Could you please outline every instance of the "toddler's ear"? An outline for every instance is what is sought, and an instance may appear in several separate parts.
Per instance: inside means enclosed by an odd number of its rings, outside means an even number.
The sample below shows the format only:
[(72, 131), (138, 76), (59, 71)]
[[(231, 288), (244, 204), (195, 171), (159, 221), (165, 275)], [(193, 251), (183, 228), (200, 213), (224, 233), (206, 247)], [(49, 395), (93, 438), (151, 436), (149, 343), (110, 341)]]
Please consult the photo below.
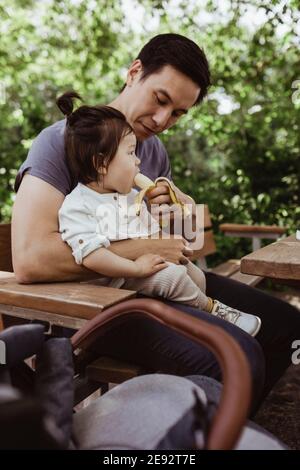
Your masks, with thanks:
[[(99, 164), (99, 162), (97, 162), (97, 159), (103, 154), (98, 154), (100, 155), (94, 155), (93, 158), (93, 164), (95, 168), (99, 168), (98, 169), (99, 174), (104, 175), (106, 175), (107, 171), (107, 167), (104, 165), (98, 166)], [(96, 164), (98, 163), (98, 165)]]
[(99, 173), (102, 175), (106, 175), (107, 173), (107, 168), (105, 166), (101, 166), (99, 169)]

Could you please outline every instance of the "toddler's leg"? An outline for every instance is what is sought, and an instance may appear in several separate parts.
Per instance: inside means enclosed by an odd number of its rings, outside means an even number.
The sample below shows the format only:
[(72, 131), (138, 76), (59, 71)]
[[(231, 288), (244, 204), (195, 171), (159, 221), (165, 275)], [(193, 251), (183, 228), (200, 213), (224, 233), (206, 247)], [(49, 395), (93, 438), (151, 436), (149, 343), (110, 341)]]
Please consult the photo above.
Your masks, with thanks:
[(261, 322), (259, 318), (253, 315), (242, 312), (224, 304), (205, 295), (188, 274), (188, 269), (197, 281), (201, 283), (201, 277), (202, 271), (198, 272), (190, 266), (176, 265), (172, 263), (168, 263), (168, 267), (151, 276), (144, 278), (133, 278), (127, 279), (121, 288), (136, 290), (151, 297), (162, 297), (169, 300), (178, 302), (204, 310), (229, 322), (234, 324), (253, 336), (257, 334), (261, 326)]
[(168, 267), (158, 272), (151, 276), (144, 278), (134, 278), (126, 279), (122, 287), (125, 289), (133, 289), (152, 297), (161, 297), (195, 307), (206, 311), (210, 300), (199, 288), (187, 274), (187, 268), (183, 265), (176, 265), (172, 263), (167, 263)]
[(187, 270), (187, 273), (192, 280), (199, 288), (205, 295), (206, 292), (206, 280), (205, 275), (202, 270), (195, 265), (195, 264), (190, 261), (185, 266)]
[[(208, 297), (209, 302), (207, 305), (206, 310), (210, 313), (234, 324), (250, 334), (255, 337), (260, 329), (261, 325), (261, 320), (257, 316), (248, 314), (233, 308), (222, 303), (218, 300), (214, 300)], [(198, 285), (205, 294), (206, 291), (206, 279), (204, 273), (196, 266), (191, 262), (186, 265), (188, 274), (194, 282), (194, 283)], [(204, 277), (204, 282), (202, 280)]]

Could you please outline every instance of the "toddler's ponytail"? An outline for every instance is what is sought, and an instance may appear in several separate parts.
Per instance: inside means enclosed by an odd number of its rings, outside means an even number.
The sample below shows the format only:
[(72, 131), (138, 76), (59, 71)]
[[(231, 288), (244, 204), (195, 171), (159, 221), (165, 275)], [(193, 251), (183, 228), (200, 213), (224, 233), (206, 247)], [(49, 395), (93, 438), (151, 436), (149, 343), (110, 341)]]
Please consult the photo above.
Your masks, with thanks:
[(56, 101), (56, 103), (58, 107), (65, 116), (67, 117), (71, 115), (73, 111), (74, 103), (73, 104), (74, 99), (78, 99), (82, 101), (82, 100), (81, 96), (77, 93), (73, 91), (69, 91), (60, 96)]

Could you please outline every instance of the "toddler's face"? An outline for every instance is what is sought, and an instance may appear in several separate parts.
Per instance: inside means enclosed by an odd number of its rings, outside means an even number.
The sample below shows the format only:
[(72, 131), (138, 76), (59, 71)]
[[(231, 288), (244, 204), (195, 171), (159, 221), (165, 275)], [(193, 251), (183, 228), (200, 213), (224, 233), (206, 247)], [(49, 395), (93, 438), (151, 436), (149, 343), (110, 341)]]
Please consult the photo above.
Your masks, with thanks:
[(107, 173), (104, 177), (103, 181), (105, 189), (108, 189), (122, 194), (126, 194), (130, 192), (134, 184), (134, 179), (139, 170), (140, 161), (135, 154), (136, 142), (136, 138), (135, 134), (131, 133), (121, 139), (116, 155), (107, 168)]

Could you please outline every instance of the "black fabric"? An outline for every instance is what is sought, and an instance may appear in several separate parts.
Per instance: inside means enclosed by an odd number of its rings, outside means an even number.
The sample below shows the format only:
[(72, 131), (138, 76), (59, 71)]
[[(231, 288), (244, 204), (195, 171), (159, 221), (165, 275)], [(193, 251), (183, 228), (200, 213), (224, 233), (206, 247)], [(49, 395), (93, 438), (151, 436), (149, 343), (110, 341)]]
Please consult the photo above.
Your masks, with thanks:
[(167, 432), (165, 436), (161, 440), (156, 447), (155, 450), (182, 450), (205, 449), (211, 414), (210, 410), (210, 403), (204, 405), (195, 392), (195, 403), (193, 407), (184, 414), (182, 418), (175, 423)]
[(51, 416), (64, 437), (64, 445), (67, 447), (71, 437), (74, 395), (74, 388), (73, 379), (74, 371), (73, 366), (72, 349), (70, 341), (65, 338), (52, 338), (45, 342), (36, 359), (36, 370), (35, 393), (47, 415)]
[[(71, 436), (73, 412), (74, 390), (73, 376), (74, 376), (72, 349), (69, 338), (47, 338), (44, 334), (44, 327), (40, 325), (20, 325), (4, 330), (0, 335), (0, 339), (6, 344), (6, 364), (0, 365), (0, 448), (73, 448)], [(35, 372), (22, 360), (36, 354), (36, 370)], [(12, 394), (6, 394), (9, 386)]]
[(37, 353), (42, 346), (44, 339), (44, 326), (37, 324), (28, 324), (18, 327), (10, 327), (0, 332), (0, 340), (4, 342), (5, 346), (5, 365), (9, 367), (13, 367), (25, 359)]
[(286, 370), (291, 364), (291, 346), (293, 341), (300, 338), (300, 312), (296, 307), (257, 288), (250, 287), (237, 281), (208, 272), (206, 273), (207, 289), (207, 295), (218, 299), (226, 304), (245, 312), (256, 315), (261, 318), (262, 326), (255, 339), (262, 349), (264, 354), (265, 366), (265, 378), (263, 391), (259, 401), (263, 400)]
[(0, 449), (60, 449), (64, 448), (64, 442), (59, 433), (53, 424), (50, 418), (45, 416), (42, 406), (34, 400), (22, 397), (24, 398), (1, 402), (0, 398)]

